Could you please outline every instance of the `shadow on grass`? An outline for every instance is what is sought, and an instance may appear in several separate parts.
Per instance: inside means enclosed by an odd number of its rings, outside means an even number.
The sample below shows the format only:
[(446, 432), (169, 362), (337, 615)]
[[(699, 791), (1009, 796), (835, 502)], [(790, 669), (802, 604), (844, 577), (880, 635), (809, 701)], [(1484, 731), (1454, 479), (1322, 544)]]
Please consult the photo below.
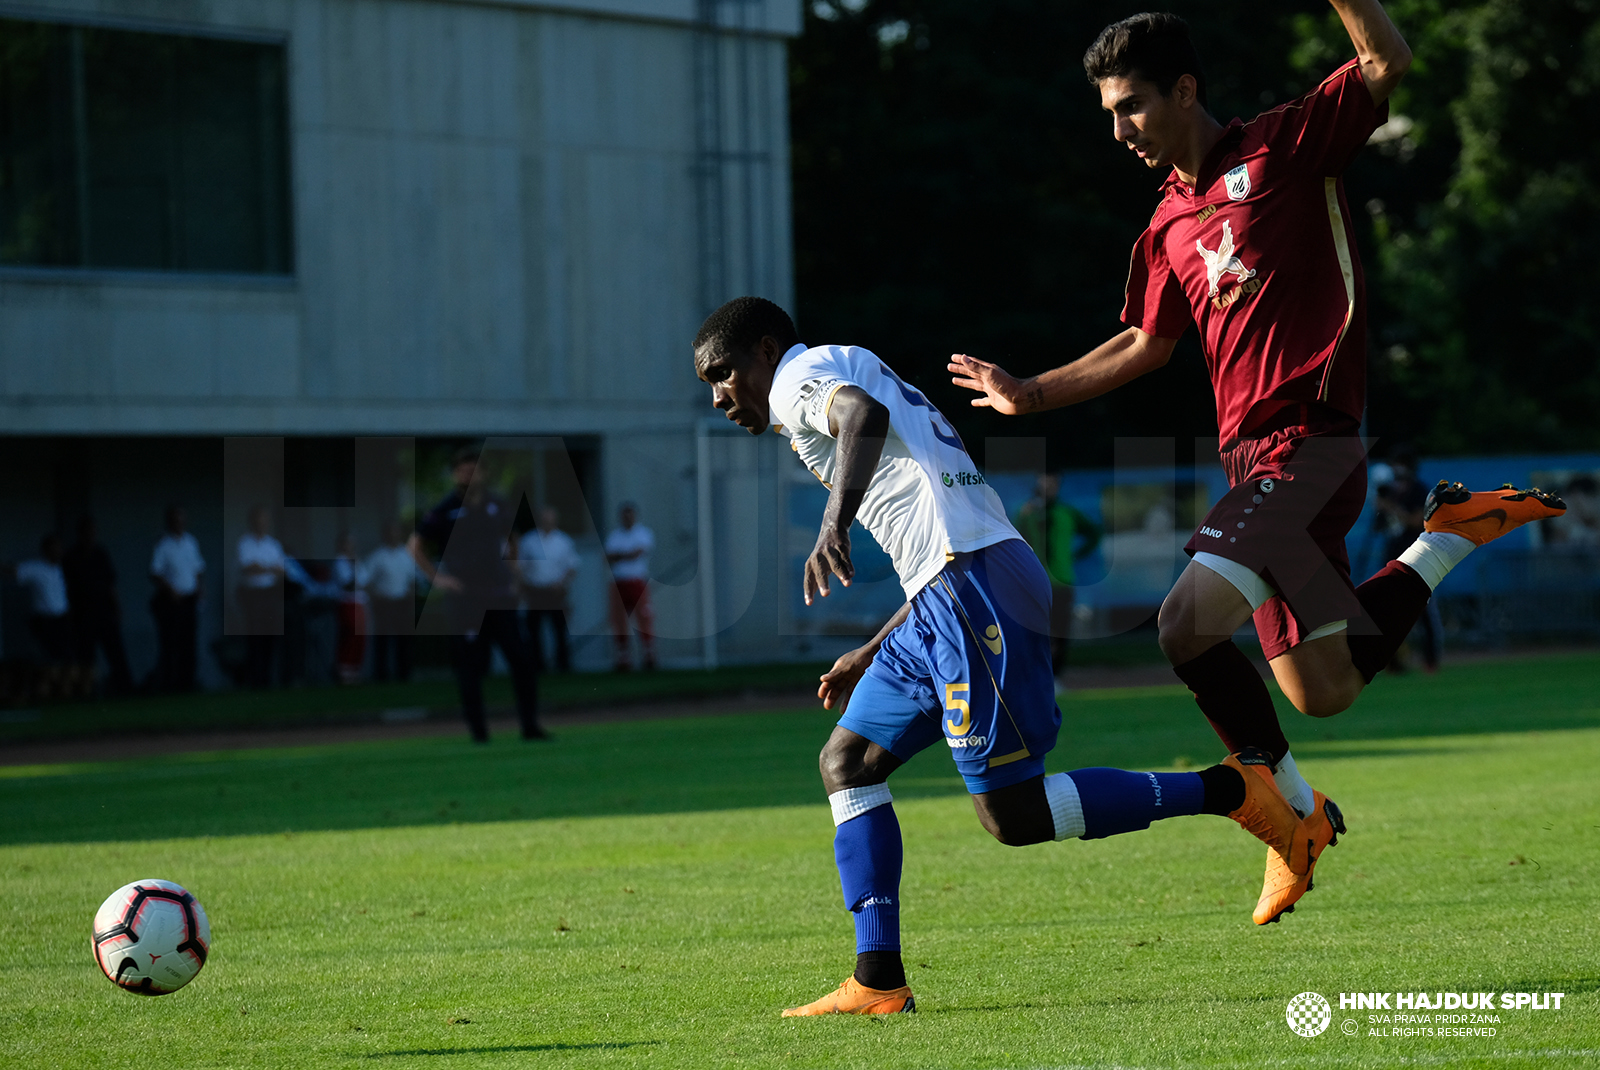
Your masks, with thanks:
[(387, 1052), (370, 1053), (364, 1058), (373, 1059), (393, 1057), (448, 1056), (479, 1054), (499, 1054), (562, 1051), (609, 1050), (656, 1045), (658, 1041), (637, 1041), (633, 1042), (606, 1042), (577, 1044), (555, 1043), (547, 1044), (400, 1050)]
[[(0, 844), (117, 841), (711, 811), (804, 805), (826, 808), (815, 760), (836, 718), (816, 710), (571, 726), (548, 744), (498, 738), (487, 748), (445, 738), (158, 757), (125, 762), (0, 768)], [(1298, 753), (1327, 761), (1461, 750), (1444, 739), (1494, 733), (1600, 728), (1600, 702), (1593, 696), (1600, 655), (1460, 667), (1436, 677), (1380, 679), (1354, 708), (1336, 718), (1312, 721), (1286, 710), (1283, 723)], [(1061, 740), (1047, 760), (1050, 771), (1102, 765), (1134, 769), (1199, 767), (1220, 759), (1223, 750), (1186, 695), (1139, 695), (1065, 702)], [(890, 781), (898, 798), (907, 799), (965, 794), (943, 747), (934, 746), (912, 760)]]

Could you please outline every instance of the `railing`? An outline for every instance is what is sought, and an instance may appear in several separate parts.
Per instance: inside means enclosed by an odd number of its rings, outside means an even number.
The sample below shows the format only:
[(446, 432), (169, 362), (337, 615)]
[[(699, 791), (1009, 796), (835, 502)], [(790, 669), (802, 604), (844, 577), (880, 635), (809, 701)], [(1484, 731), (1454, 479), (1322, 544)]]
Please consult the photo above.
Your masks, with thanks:
[(1475, 590), (1440, 597), (1448, 629), (1460, 642), (1494, 646), (1525, 640), (1600, 640), (1600, 549), (1588, 548), (1574, 551), (1501, 551), (1475, 562)]

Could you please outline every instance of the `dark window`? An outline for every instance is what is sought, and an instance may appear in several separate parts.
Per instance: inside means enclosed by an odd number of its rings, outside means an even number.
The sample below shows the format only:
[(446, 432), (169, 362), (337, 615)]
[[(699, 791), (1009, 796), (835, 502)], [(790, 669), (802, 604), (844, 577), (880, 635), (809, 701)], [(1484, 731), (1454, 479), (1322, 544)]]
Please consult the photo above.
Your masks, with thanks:
[(286, 121), (285, 52), (283, 45), (0, 19), (0, 264), (42, 266), (285, 274), (291, 271)]

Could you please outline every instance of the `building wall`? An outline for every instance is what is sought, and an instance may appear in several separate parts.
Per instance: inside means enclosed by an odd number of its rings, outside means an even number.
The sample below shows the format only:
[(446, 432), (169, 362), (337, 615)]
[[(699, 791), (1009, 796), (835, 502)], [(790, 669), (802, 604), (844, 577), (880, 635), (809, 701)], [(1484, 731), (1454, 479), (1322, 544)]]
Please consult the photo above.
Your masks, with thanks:
[[(0, 269), (0, 425), (13, 433), (515, 433), (683, 426), (698, 395), (681, 369), (687, 341), (708, 308), (736, 293), (759, 292), (787, 302), (791, 289), (784, 41), (770, 34), (724, 35), (717, 144), (723, 152), (718, 241), (703, 236), (695, 182), (705, 172), (693, 25), (542, 9), (418, 0), (264, 0), (175, 5), (168, 0), (55, 1), (11, 11), (50, 17), (111, 17), (137, 27), (261, 33), (287, 42), (296, 272), (287, 278)], [(697, 266), (710, 255), (727, 263), (719, 293), (704, 293)]]
[[(688, 344), (703, 315), (728, 297), (753, 291), (792, 304), (785, 37), (799, 31), (798, 0), (714, 3), (716, 34), (694, 21), (707, 6), (694, 0), (570, 0), (561, 4), (427, 0), (39, 0), (7, 5), (8, 17), (73, 20), (166, 32), (255, 36), (287, 45), (295, 271), (282, 277), (0, 267), (0, 427), (18, 454), (51, 453), (74, 437), (94, 435), (127, 463), (80, 493), (51, 483), (54, 505), (36, 505), (22, 474), (0, 489), (0, 500), (23, 510), (0, 520), (0, 545), (14, 560), (36, 542), (44, 517), (93, 510), (118, 557), (130, 618), (143, 603), (145, 559), (169, 497), (192, 502), (195, 522), (216, 527), (206, 554), (228, 555), (221, 535), (243, 521), (220, 515), (220, 436), (596, 435), (601, 441), (605, 485), (593, 511), (609, 520), (619, 500), (633, 498), (660, 540), (661, 607), (671, 658), (693, 659), (700, 648), (694, 424), (710, 400), (689, 369)], [(723, 657), (777, 656), (780, 600), (754, 598)], [(225, 576), (218, 568), (211, 626), (221, 627)], [(579, 616), (597, 625), (603, 587)], [(779, 566), (758, 541), (756, 571)], [(137, 666), (147, 637), (130, 636)]]

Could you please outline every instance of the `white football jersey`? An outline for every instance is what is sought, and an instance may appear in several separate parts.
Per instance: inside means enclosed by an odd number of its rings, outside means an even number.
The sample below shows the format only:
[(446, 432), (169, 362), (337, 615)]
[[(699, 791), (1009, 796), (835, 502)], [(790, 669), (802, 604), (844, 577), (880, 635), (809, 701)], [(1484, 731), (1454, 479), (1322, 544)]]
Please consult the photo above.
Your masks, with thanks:
[(890, 428), (882, 454), (856, 517), (889, 555), (909, 600), (938, 574), (953, 553), (972, 551), (1019, 536), (996, 493), (986, 484), (951, 425), (919, 391), (905, 383), (872, 352), (858, 347), (795, 345), (778, 364), (769, 398), (772, 422), (816, 477), (831, 488), (838, 446), (828, 428), (828, 410), (838, 389), (855, 385), (890, 410)]

